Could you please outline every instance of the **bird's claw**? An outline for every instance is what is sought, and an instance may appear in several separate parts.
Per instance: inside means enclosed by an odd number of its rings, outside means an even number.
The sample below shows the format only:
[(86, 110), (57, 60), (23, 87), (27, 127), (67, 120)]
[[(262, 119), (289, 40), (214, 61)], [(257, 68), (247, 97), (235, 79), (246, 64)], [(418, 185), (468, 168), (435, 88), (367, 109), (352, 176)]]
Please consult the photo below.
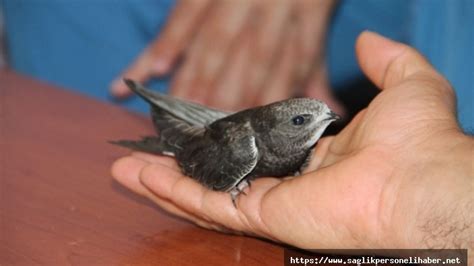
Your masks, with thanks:
[(232, 202), (235, 208), (237, 208), (237, 206), (236, 202), (237, 198), (240, 194), (247, 195), (244, 191), (247, 187), (250, 188), (250, 183), (248, 180), (244, 179), (231, 190), (230, 193)]

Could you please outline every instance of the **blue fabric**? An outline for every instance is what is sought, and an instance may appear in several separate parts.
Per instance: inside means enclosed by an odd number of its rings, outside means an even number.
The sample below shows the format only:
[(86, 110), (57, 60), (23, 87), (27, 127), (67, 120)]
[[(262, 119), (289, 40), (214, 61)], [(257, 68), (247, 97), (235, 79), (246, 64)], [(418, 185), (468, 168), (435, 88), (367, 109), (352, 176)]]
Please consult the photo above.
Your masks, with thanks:
[[(10, 63), (15, 70), (64, 87), (72, 89), (103, 100), (113, 101), (108, 92), (109, 85), (157, 35), (174, 3), (170, 0), (13, 0), (0, 0), (3, 5)], [(149, 107), (137, 97), (119, 103), (133, 110), (147, 112)], [(166, 87), (166, 81), (155, 82), (154, 87), (163, 91)]]
[(470, 0), (444, 1), (442, 0), (419, 0), (415, 2), (413, 14), (416, 14), (413, 19), (414, 30), (411, 39), (411, 44), (423, 53), (437, 69), (441, 73), (447, 78), (455, 89), (457, 97), (457, 102), (458, 118), (464, 130), (474, 134), (474, 31), (474, 1)]
[[(5, 20), (10, 62), (14, 70), (69, 88), (74, 89), (103, 100), (111, 100), (108, 91), (110, 81), (129, 65), (148, 43), (156, 37), (174, 3), (173, 0), (0, 0), (5, 13)], [(342, 90), (355, 80), (363, 78), (355, 58), (354, 47), (356, 38), (360, 32), (366, 29), (378, 32), (393, 39), (411, 44), (421, 51), (454, 86), (457, 94), (459, 118), (463, 128), (472, 132), (474, 128), (473, 94), (472, 90), (474, 75), (474, 3), (469, 0), (446, 1), (442, 0), (409, 0), (405, 1), (393, 0), (342, 0), (334, 16), (328, 38), (328, 61), (331, 84), (335, 89)], [(148, 111), (146, 104), (136, 98), (120, 103), (133, 110)], [(166, 90), (167, 80), (156, 81), (152, 86), (162, 91)]]
[(348, 89), (354, 80), (360, 79), (362, 74), (357, 65), (354, 50), (356, 37), (365, 29), (374, 31), (396, 40), (407, 43), (416, 48), (427, 57), (434, 67), (450, 81), (456, 92), (458, 107), (458, 118), (464, 131), (474, 134), (474, 2), (470, 0), (458, 0), (454, 1), (436, 0), (379, 1), (375, 0), (344, 0), (335, 14), (328, 40), (328, 57), (329, 73), (332, 87), (338, 90)]
[(331, 87), (338, 91), (348, 89), (353, 89), (351, 85), (355, 81), (360, 80), (363, 76), (356, 59), (355, 50), (355, 42), (360, 33), (365, 30), (369, 30), (380, 33), (385, 36), (398, 41), (404, 42), (408, 42), (410, 34), (410, 9), (413, 1), (386, 0), (382, 1), (374, 0), (343, 0), (336, 10), (333, 17), (329, 33), (327, 44), (328, 72), (331, 83)]

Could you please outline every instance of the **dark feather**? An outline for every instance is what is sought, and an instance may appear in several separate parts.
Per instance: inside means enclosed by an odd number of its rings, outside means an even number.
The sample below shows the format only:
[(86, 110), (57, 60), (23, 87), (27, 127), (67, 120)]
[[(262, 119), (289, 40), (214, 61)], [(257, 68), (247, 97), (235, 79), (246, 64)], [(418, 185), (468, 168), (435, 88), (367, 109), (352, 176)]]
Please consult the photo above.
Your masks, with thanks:
[(162, 155), (169, 155), (169, 152), (166, 147), (165, 148), (161, 142), (159, 137), (147, 136), (137, 141), (127, 140), (109, 141), (109, 143), (117, 145), (131, 149), (144, 152)]

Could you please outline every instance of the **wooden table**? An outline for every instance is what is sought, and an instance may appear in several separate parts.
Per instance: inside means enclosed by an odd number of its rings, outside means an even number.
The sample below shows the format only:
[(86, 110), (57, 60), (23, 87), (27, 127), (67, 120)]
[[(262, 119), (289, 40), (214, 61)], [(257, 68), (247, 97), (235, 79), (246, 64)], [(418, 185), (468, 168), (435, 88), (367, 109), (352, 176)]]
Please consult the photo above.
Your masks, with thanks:
[(197, 265), (281, 265), (283, 261), (283, 248), (275, 244), (251, 238), (226, 235), (198, 228), (192, 224), (169, 215), (143, 198), (132, 193), (114, 181), (109, 172), (110, 164), (128, 151), (111, 145), (105, 141), (127, 137), (144, 135), (152, 131), (149, 120), (144, 116), (131, 113), (123, 109), (7, 71), (0, 71), (0, 214), (1, 220), (0, 265)]

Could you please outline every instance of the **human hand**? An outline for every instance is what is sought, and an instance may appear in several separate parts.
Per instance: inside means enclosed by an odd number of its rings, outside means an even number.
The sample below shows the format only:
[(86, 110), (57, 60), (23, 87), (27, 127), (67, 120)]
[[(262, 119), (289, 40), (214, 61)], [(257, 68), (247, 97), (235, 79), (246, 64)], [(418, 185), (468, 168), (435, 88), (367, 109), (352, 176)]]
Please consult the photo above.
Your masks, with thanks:
[[(243, 1), (204, 0), (200, 1), (179, 1), (161, 34), (136, 60), (122, 75), (143, 83), (152, 77), (165, 75), (176, 69), (170, 93), (175, 96), (223, 109), (234, 110), (256, 105), (260, 105), (288, 98), (297, 93), (295, 87), (304, 88), (311, 72), (326, 74), (322, 71), (324, 64), (323, 53), (326, 28), (331, 11), (335, 1), (331, 0), (316, 1), (310, 0), (281, 0)], [(119, 80), (113, 83), (111, 90), (112, 94), (118, 97), (130, 95), (130, 90)], [(176, 68), (178, 58), (182, 58), (180, 66)]]
[(472, 248), (472, 216), (474, 212), (472, 154), (474, 147), (474, 140), (462, 133), (456, 121), (454, 93), (447, 81), (435, 71), (423, 57), (410, 47), (391, 41), (371, 32), (365, 32), (358, 38), (356, 50), (362, 70), (382, 91), (367, 108), (361, 111), (339, 135), (320, 140), (308, 171), (301, 176), (287, 179), (261, 178), (254, 180), (249, 191), (238, 198), (236, 209), (233, 205), (228, 194), (208, 190), (190, 178), (182, 175), (173, 159), (140, 153), (119, 159), (112, 167), (112, 173), (116, 180), (132, 190), (150, 199), (169, 212), (187, 219), (203, 227), (229, 232), (258, 236), (308, 249), (323, 248)]

